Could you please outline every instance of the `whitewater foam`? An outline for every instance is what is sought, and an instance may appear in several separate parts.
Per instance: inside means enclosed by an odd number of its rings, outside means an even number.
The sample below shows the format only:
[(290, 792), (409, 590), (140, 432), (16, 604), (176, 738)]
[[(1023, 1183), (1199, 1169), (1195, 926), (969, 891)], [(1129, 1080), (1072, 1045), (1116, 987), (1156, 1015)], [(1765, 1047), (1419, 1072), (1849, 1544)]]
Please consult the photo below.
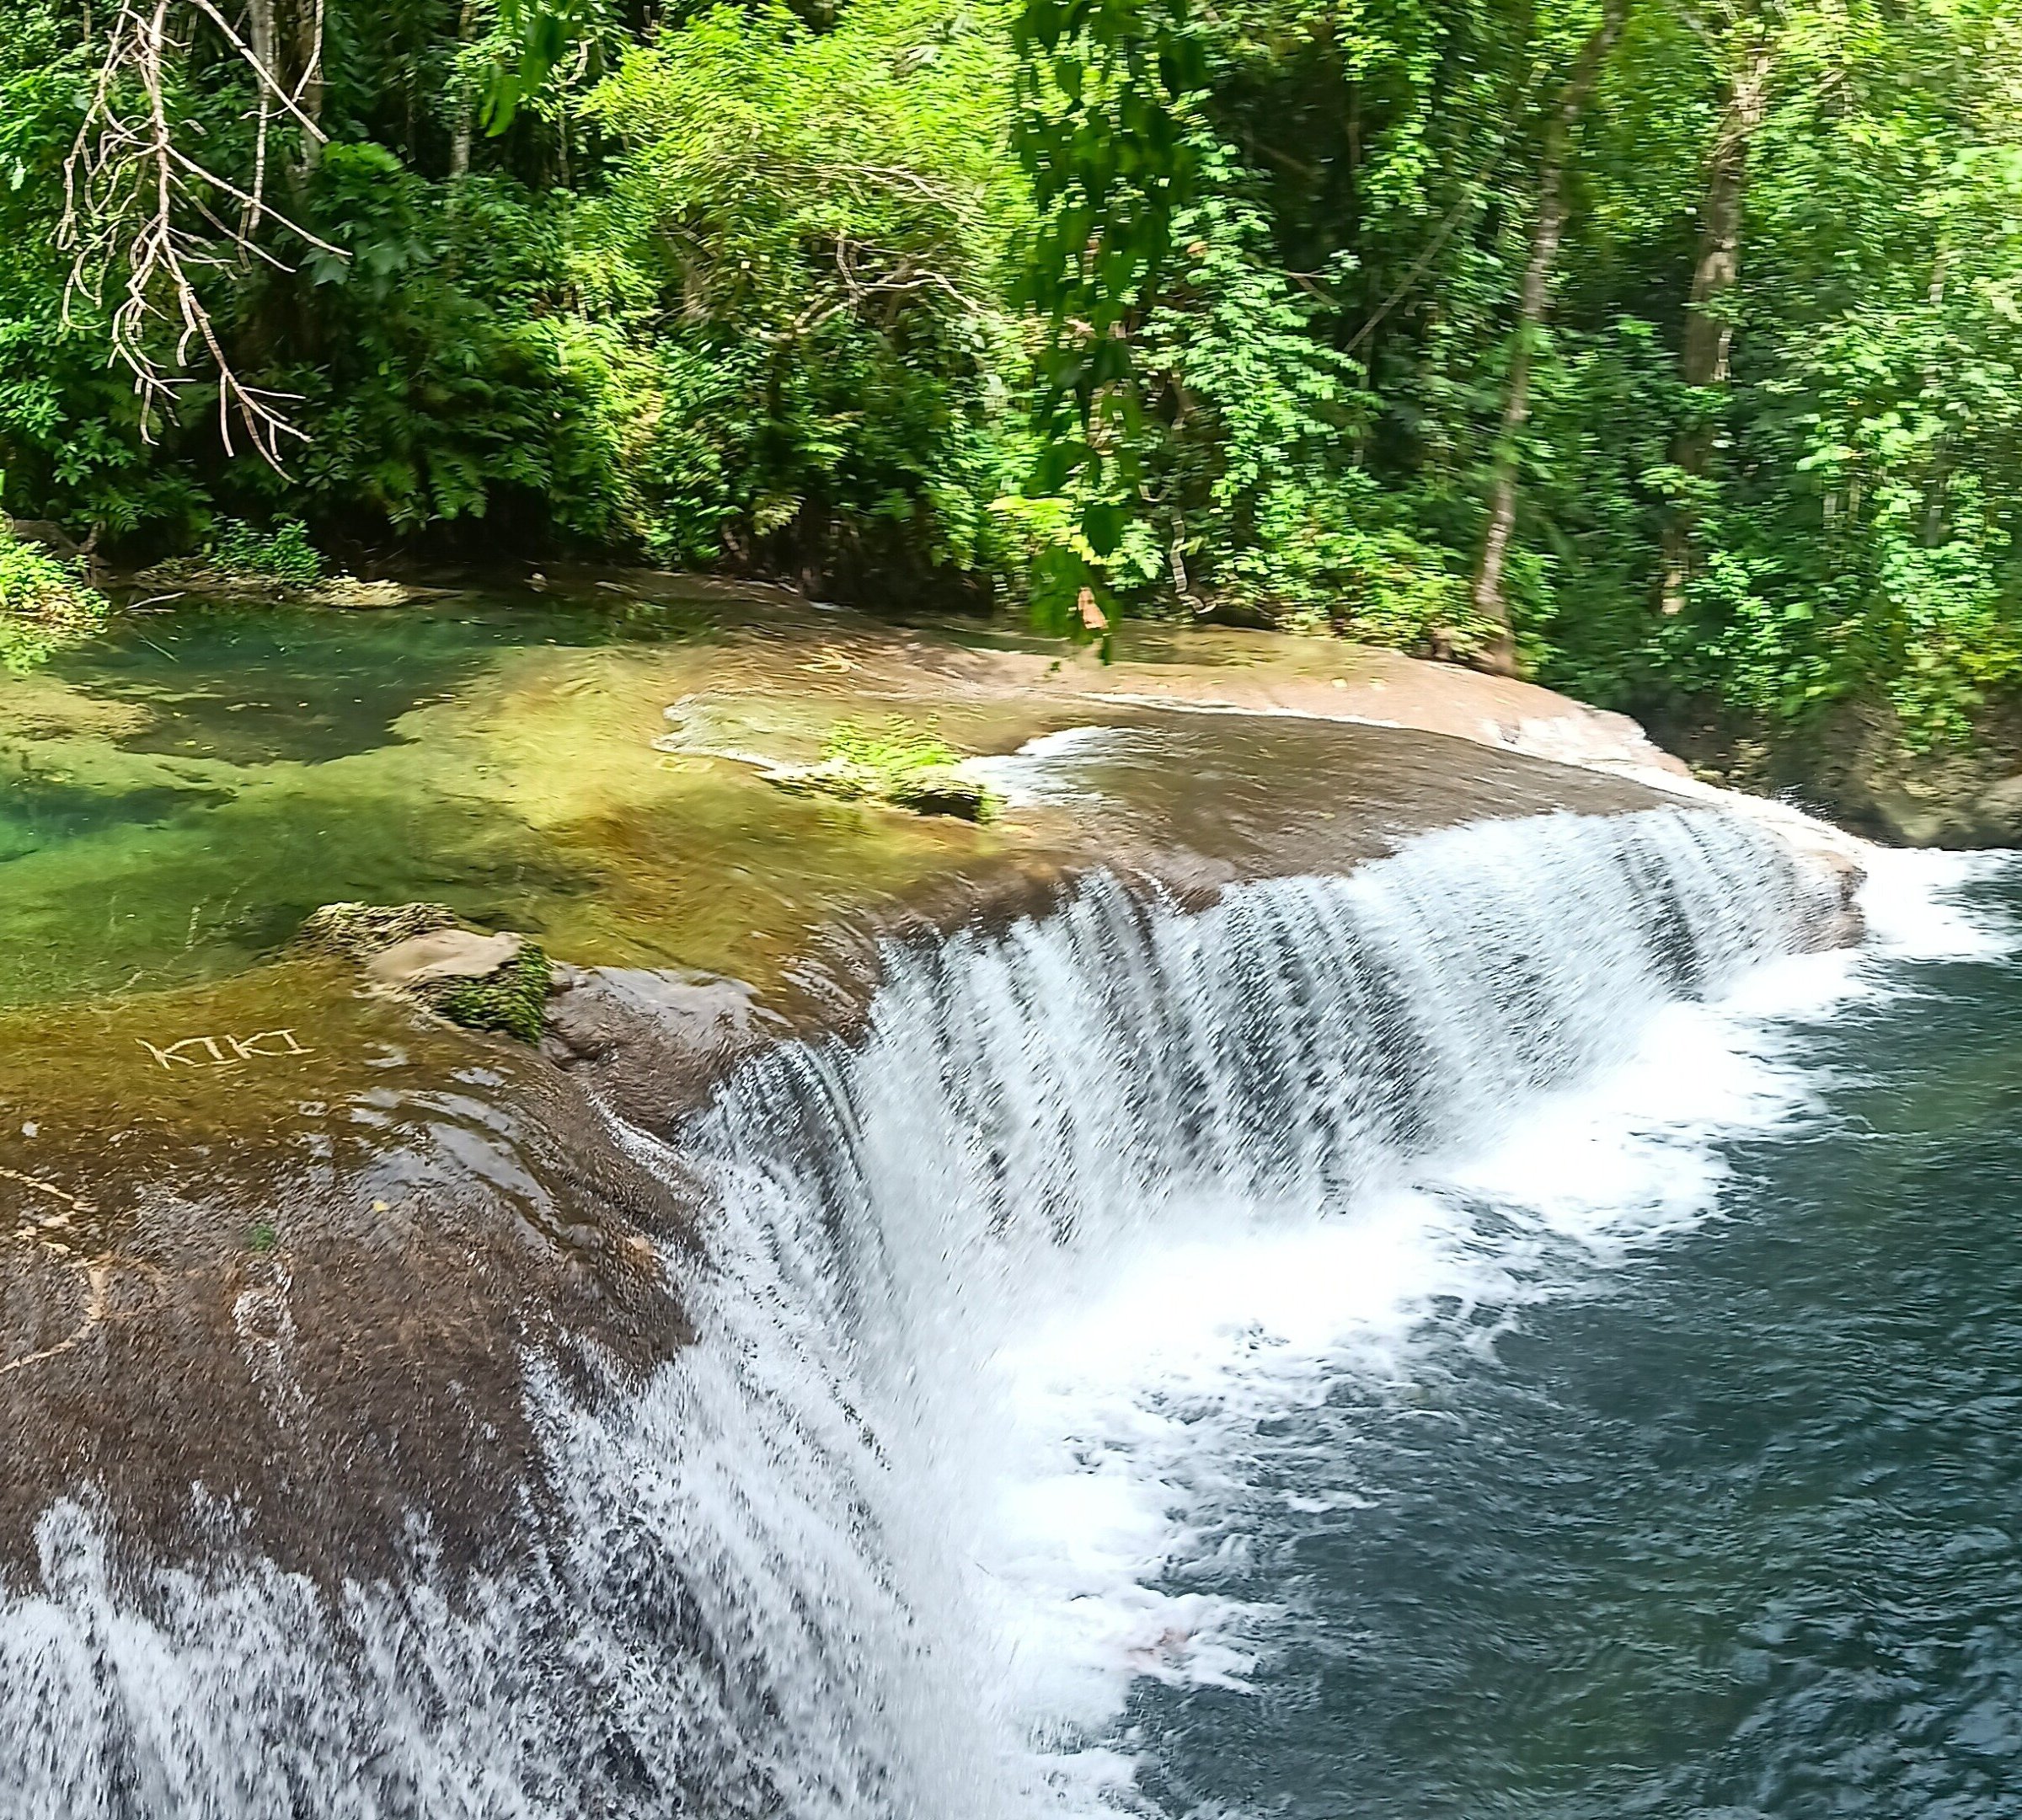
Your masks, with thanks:
[[(1896, 961), (1986, 958), (2011, 950), (2015, 934), (1960, 906), (1955, 891), (2007, 863), (2005, 857), (1880, 855), (1862, 905), (1875, 938), (1867, 950), (1786, 955), (1742, 971), (1710, 1002), (1671, 1002), (1654, 1011), (1630, 1054), (1574, 1086), (1538, 1095), (1491, 1143), (1454, 1146), (1334, 1210), (1316, 1207), (1282, 1223), (1210, 1216), (1196, 1235), (1153, 1250), (1095, 1306), (1074, 1308), (998, 1360), (1019, 1433), (977, 1568), (1003, 1587), (995, 1608), (1018, 1652), (1049, 1664), (1024, 1689), (1035, 1734), (1059, 1740), (1064, 1713), (1089, 1737), (1108, 1737), (1136, 1677), (1240, 1687), (1276, 1613), (1169, 1591), (1245, 1544), (1221, 1508), (1251, 1497), (1263, 1425), (1323, 1400), (1345, 1378), (1399, 1394), (1456, 1339), (1486, 1355), (1538, 1300), (1598, 1293), (1605, 1272), (1720, 1214), (1725, 1143), (1800, 1119), (1816, 1106), (1821, 1082), (1805, 1058), (1806, 1026), (1904, 989)], [(1116, 1773), (1109, 1742), (1078, 1782), (1058, 1763), (1053, 1785), (1072, 1807), (1097, 1811)], [(1381, 1490), (1349, 1483), (1283, 1494), (1287, 1507), (1314, 1512), (1371, 1507)]]
[[(774, 1391), (822, 1406), (838, 1387), (880, 1442), (871, 1476), (848, 1484), (909, 1607), (935, 1614), (897, 1680), (944, 1678), (935, 1725), (901, 1750), (916, 1770), (962, 1691), (1001, 1764), (1007, 1811), (1100, 1809), (1128, 1767), (1117, 1720), (1136, 1677), (1239, 1686), (1249, 1665), (1249, 1614), (1184, 1590), (1187, 1560), (1239, 1543), (1213, 1523), (1217, 1488), (1242, 1481), (1245, 1429), (1319, 1395), (1343, 1371), (1399, 1382), (1433, 1304), (1517, 1306), (1569, 1271), (1565, 1254), (1615, 1255), (1704, 1215), (1716, 1183), (1704, 1131), (1773, 1114), (1790, 1095), (1767, 1065), (1751, 1073), (1732, 1014), (1679, 1003), (1677, 994), (1730, 992), (1757, 961), (1801, 945), (1808, 887), (1780, 843), (1714, 815), (1663, 811), (1604, 821), (1554, 816), (1431, 834), (1347, 880), (1285, 880), (1233, 889), (1206, 913), (1182, 916), (1099, 883), (1047, 921), (893, 957), (867, 1041), (851, 1056), (782, 1051), (732, 1083), (688, 1151), (717, 1159), (724, 1320), (792, 1306), (822, 1335), (817, 1370)], [(1829, 996), (1847, 963), (1792, 961)]]

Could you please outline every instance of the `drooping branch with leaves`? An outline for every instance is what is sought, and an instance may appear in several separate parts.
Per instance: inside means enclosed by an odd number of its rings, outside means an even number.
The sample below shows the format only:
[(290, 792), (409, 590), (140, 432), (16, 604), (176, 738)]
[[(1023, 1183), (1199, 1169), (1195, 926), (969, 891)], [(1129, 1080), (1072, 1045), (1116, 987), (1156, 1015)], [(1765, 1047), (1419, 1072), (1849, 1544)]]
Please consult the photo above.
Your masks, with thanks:
[(1046, 325), (1034, 405), (1042, 452), (1029, 489), (1043, 496), (1071, 492), (1078, 503), (1077, 535), (1043, 546), (1037, 559), (1036, 600), (1047, 623), (1064, 630), (1099, 631), (1107, 626), (1105, 565), (1121, 546), (1146, 485), (1140, 451), (1145, 399), (1137, 341), (1171, 262), (1175, 219), (1191, 194), (1199, 152), (1188, 136), (1188, 104), (1204, 83), (1204, 69), (1187, 0), (1025, 0), (1014, 29), (1019, 56), (1017, 142), (1040, 215), (1027, 254), (1026, 292)]

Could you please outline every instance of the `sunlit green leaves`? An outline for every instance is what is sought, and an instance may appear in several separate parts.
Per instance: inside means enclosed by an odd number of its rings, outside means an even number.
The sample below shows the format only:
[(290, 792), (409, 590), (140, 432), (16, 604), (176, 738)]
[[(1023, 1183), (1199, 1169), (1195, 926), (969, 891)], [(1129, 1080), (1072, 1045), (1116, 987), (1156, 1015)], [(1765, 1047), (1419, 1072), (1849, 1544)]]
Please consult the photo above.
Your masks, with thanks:
[(1030, 214), (1026, 190), (1009, 155), (1011, 74), (1007, 9), (979, 4), (953, 18), (929, 0), (859, 0), (821, 33), (782, 6), (716, 9), (634, 51), (587, 101), (588, 117), (624, 146), (607, 197), (585, 217), (586, 274), (655, 346), (658, 389), (639, 497), (642, 521), (655, 547), (719, 560), (785, 561), (817, 571), (836, 546), (879, 549), (896, 568), (927, 563), (955, 573), (1004, 560), (1004, 520), (987, 509), (1005, 485), (1026, 351), (1004, 298), (1008, 243)]
[[(1841, 700), (1892, 707), (1912, 740), (1955, 738), (2022, 671), (2022, 14), (2010, 0), (1639, 0), (1569, 149), (1568, 222), (1526, 422), (1506, 436), (1500, 421), (1549, 111), (1601, 0), (875, 0), (676, 8), (649, 31), (607, 0), (331, 0), (323, 156), (289, 172), (288, 200), (330, 244), (286, 273), (237, 252), (227, 218), (189, 224), (216, 255), (198, 279), (246, 372), (283, 393), (313, 437), (286, 479), (225, 458), (211, 423), (216, 393), (192, 385), (152, 447), (104, 351), (110, 293), (66, 292), (55, 228), (90, 58), (78, 8), (0, 0), (0, 463), (14, 511), (59, 517), (144, 552), (201, 543), (214, 517), (295, 517), (363, 543), (509, 520), (528, 540), (762, 570), (909, 600), (944, 584), (1036, 602), (1047, 624), (1089, 634), (1126, 612), (1219, 614), (1464, 655), (1476, 635), (1465, 602), (1493, 458), (1506, 451), (1522, 480), (1511, 601), (1525, 658), (1541, 677), (1626, 706), (1789, 726)], [(1730, 377), (1686, 386), (1680, 354), (1711, 169), (1744, 51), (1769, 49), (1774, 80), (1748, 164), (1736, 282), (1709, 307), (1733, 333)], [(222, 172), (251, 172), (257, 110), (243, 68), (181, 61), (168, 103)], [(1692, 546), (1680, 591), (1666, 585), (1682, 525)]]

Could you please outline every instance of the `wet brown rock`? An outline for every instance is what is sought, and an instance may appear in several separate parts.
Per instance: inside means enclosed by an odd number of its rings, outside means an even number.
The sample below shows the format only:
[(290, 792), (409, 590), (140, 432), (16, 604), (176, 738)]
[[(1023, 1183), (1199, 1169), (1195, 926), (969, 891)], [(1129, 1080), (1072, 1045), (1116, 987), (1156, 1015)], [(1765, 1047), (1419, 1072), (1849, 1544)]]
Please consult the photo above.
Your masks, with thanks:
[(551, 1000), (542, 1052), (558, 1066), (577, 1075), (634, 1122), (661, 1130), (704, 1101), (711, 1086), (745, 1057), (794, 1034), (787, 1016), (761, 1004), (751, 986), (720, 976), (639, 969), (557, 969), (556, 990)]
[[(500, 1563), (531, 1544), (548, 1496), (522, 1390), (527, 1361), (607, 1362), (629, 1379), (683, 1342), (687, 1330), (661, 1259), (685, 1247), (695, 1203), (620, 1150), (580, 1089), (527, 1052), (475, 1041), (399, 1000), (348, 993), (341, 971), (294, 965), (223, 986), (47, 1017), (0, 1014), (0, 1575), (33, 1560), (33, 1523), (59, 1496), (99, 1499), (129, 1537), (183, 1558), (204, 1556), (221, 1507), (240, 1541), (327, 1582), (391, 1570), (417, 1514), (450, 1564)], [(245, 1032), (284, 1017), (296, 1039), (227, 1063), (156, 1061), (181, 1031)]]
[(1768, 794), (1790, 793), (1818, 811), (1867, 836), (1895, 845), (1955, 849), (2022, 846), (2022, 717), (2013, 709), (1989, 709), (1966, 741), (1915, 751), (1894, 713), (1872, 704), (1846, 704), (1830, 710), (1806, 728), (1778, 741), (1726, 737), (1718, 730), (1694, 730), (1678, 737), (1710, 774), (1736, 787)]
[(1987, 836), (1989, 844), (2008, 847), (2022, 847), (2022, 774), (2003, 779), (1980, 794), (1973, 806), (1973, 817), (1980, 831)]

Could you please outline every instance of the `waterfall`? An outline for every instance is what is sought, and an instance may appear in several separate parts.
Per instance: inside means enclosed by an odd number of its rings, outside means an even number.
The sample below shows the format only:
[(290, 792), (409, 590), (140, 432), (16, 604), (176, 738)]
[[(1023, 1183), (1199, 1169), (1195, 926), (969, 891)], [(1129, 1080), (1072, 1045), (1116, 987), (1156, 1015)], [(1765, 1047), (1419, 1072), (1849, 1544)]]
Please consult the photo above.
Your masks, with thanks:
[[(698, 1338), (647, 1380), (586, 1395), (532, 1361), (528, 1389), (560, 1497), (535, 1571), (473, 1586), (448, 1582), (418, 1524), (408, 1581), (353, 1587), (336, 1603), (273, 1568), (120, 1571), (105, 1521), (81, 1502), (43, 1519), (40, 1586), (0, 1596), (0, 1810), (29, 1820), (172, 1816), (782, 1816), (794, 1820), (970, 1820), (1129, 1806), (1129, 1745), (1119, 1714), (1134, 1674), (1241, 1681), (1242, 1630), (1162, 1571), (1197, 1534), (1188, 1479), (1240, 1466), (1200, 1446), (1242, 1384), (1282, 1372), (1286, 1337), (1215, 1298), (1259, 1280), (1296, 1298), (1324, 1344), (1412, 1325), (1450, 1281), (1424, 1274), (1430, 1220), (1448, 1258), (1496, 1244), (1422, 1192), (1426, 1171), (1490, 1154), (1640, 1053), (1672, 1009), (1727, 993), (1758, 963), (1808, 945), (1816, 887), (1778, 841), (1716, 812), (1665, 811), (1474, 825), (1421, 838), (1351, 875), (1243, 884), (1195, 913), (1099, 878), (1046, 918), (893, 950), (866, 1029), (853, 1041), (784, 1046), (746, 1063), (672, 1143), (623, 1133), (639, 1164), (704, 1186), (704, 1257), (682, 1289)], [(1236, 1372), (1170, 1368), (1151, 1385), (1112, 1368), (1232, 1322)]]

